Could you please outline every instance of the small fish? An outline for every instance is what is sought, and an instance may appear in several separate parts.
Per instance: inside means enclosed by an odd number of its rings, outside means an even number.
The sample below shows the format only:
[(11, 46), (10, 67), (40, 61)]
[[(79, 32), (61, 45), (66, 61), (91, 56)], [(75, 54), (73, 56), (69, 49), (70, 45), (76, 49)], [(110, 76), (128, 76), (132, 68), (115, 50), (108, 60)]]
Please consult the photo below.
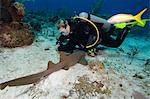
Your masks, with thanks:
[(113, 24), (125, 22), (130, 22), (131, 20), (135, 20), (141, 24), (144, 24), (141, 19), (141, 17), (143, 14), (147, 9), (146, 7), (145, 9), (141, 11), (141, 12), (134, 16), (130, 14), (118, 14), (111, 17), (107, 20), (109, 23)]
[(10, 87), (11, 86), (18, 86), (32, 84), (37, 82), (41, 80), (42, 80), (42, 78), (46, 77), (52, 73), (61, 69), (69, 69), (69, 67), (73, 66), (77, 63), (84, 64), (82, 65), (87, 65), (87, 60), (86, 62), (84, 58), (85, 56), (85, 52), (81, 51), (77, 51), (69, 55), (65, 55), (64, 52), (60, 52), (60, 62), (56, 64), (55, 64), (50, 61), (48, 62), (48, 66), (47, 70), (43, 71), (39, 73), (33, 74), (28, 76), (22, 77), (15, 79), (2, 83), (0, 83), (0, 88), (1, 90), (8, 86)]

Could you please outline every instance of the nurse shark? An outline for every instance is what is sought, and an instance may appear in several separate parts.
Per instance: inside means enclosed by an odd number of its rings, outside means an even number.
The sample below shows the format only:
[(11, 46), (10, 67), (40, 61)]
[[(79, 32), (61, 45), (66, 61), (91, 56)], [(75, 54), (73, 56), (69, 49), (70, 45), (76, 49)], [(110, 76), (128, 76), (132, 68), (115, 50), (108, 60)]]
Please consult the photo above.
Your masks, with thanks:
[(77, 63), (80, 63), (84, 65), (87, 65), (87, 61), (85, 59), (85, 55), (86, 55), (84, 51), (77, 51), (69, 55), (65, 55), (65, 53), (64, 52), (60, 52), (60, 62), (56, 64), (55, 64), (50, 61), (48, 62), (48, 66), (47, 70), (34, 74), (27, 76), (22, 77), (8, 81), (1, 83), (0, 84), (0, 88), (1, 90), (8, 86), (10, 87), (13, 86), (18, 86), (32, 84), (37, 82), (41, 80), (46, 77), (52, 73), (61, 69), (69, 69), (69, 67), (73, 66)]

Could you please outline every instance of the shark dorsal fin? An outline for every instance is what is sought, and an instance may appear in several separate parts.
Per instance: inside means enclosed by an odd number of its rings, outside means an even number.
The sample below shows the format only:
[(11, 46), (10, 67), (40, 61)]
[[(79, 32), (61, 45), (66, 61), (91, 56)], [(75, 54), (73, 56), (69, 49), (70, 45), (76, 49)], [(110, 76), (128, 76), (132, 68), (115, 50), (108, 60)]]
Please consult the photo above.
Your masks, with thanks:
[(47, 69), (50, 69), (54, 67), (55, 65), (51, 60), (50, 62), (49, 60)]

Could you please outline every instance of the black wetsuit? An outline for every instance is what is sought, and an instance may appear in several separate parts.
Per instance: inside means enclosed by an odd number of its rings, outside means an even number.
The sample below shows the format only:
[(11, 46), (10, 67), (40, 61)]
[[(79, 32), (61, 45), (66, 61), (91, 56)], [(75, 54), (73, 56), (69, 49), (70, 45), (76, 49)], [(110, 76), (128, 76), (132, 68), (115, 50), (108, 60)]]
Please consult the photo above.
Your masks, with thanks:
[(112, 25), (111, 29), (107, 32), (101, 32), (101, 40), (100, 44), (108, 47), (116, 48), (120, 46), (126, 37), (131, 28), (130, 26), (126, 26), (125, 28), (121, 29), (117, 29)]
[[(76, 19), (67, 19), (68, 23), (69, 24), (71, 28), (70, 30), (71, 30), (70, 34), (66, 36), (62, 34), (57, 40), (56, 44), (59, 44), (60, 46), (58, 48), (59, 51), (72, 52), (76, 47), (78, 45), (80, 49), (87, 51), (88, 49), (84, 47), (94, 42), (96, 37), (96, 31), (94, 27), (88, 22), (82, 21), (84, 20)], [(124, 29), (117, 29), (112, 25), (111, 29), (107, 32), (103, 32), (102, 28), (103, 24), (99, 23), (95, 23), (95, 24), (98, 28), (100, 33), (100, 38), (98, 42), (95, 46), (91, 47), (91, 48), (95, 47), (100, 44), (105, 46), (110, 47), (116, 48), (120, 46), (124, 40), (130, 29), (129, 27), (125, 27)], [(65, 42), (66, 42), (66, 44), (62, 44)]]

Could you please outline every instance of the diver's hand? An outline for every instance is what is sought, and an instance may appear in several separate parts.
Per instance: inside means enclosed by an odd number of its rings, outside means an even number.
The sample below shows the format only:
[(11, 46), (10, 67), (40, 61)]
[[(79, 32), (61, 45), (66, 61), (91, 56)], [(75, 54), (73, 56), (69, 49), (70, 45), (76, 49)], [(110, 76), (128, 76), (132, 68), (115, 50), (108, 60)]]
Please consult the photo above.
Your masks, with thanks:
[(59, 46), (60, 48), (60, 44), (58, 44), (54, 47), (56, 47), (57, 50)]

